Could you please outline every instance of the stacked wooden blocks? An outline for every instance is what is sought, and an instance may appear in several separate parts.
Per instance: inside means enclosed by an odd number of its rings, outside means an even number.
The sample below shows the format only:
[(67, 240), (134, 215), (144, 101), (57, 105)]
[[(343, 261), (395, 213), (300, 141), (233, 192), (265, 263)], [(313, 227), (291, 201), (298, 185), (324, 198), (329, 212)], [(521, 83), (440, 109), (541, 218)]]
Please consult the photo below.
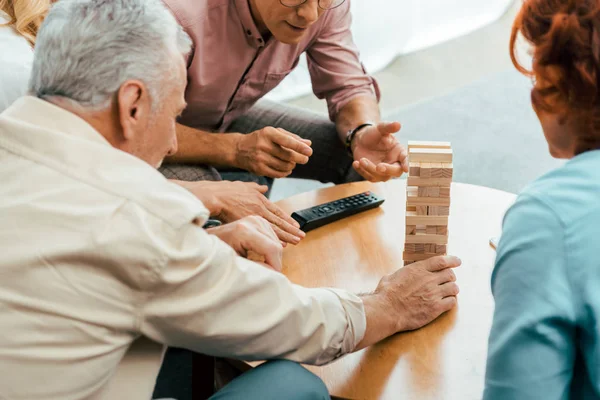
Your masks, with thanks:
[(405, 246), (403, 255), (404, 265), (423, 260), (438, 255), (445, 255), (448, 241), (448, 223), (450, 203), (450, 192), (453, 173), (452, 150), (449, 142), (435, 142), (409, 141), (408, 145), (409, 157), (409, 175), (407, 181), (406, 223)]

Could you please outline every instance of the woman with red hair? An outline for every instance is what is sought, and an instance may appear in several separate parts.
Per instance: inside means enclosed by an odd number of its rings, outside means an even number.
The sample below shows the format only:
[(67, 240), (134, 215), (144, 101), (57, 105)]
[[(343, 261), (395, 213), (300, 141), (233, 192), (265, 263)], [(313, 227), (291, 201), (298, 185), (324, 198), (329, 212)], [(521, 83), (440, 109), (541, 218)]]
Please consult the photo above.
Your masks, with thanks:
[[(484, 398), (488, 400), (521, 399), (600, 399), (600, 150), (600, 26), (600, 2), (595, 0), (525, 0), (514, 23), (511, 40), (511, 56), (518, 70), (533, 78), (532, 103), (540, 121), (552, 156), (569, 160), (564, 166), (545, 175), (526, 188), (506, 215), (492, 279), (492, 287), (496, 305), (490, 338)], [(529, 72), (516, 59), (516, 42), (520, 35), (532, 46), (532, 68)]]

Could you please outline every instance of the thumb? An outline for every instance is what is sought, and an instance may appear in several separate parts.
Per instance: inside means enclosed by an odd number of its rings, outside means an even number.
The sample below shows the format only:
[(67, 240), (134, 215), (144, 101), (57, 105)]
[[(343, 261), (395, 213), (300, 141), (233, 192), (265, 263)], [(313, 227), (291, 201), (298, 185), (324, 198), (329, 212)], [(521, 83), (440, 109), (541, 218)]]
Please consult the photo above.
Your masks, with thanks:
[(256, 188), (260, 193), (265, 194), (268, 190), (269, 189), (267, 185), (256, 185)]
[(377, 128), (381, 135), (390, 135), (400, 131), (402, 125), (398, 122), (392, 122), (390, 123), (386, 122), (382, 122), (377, 125)]

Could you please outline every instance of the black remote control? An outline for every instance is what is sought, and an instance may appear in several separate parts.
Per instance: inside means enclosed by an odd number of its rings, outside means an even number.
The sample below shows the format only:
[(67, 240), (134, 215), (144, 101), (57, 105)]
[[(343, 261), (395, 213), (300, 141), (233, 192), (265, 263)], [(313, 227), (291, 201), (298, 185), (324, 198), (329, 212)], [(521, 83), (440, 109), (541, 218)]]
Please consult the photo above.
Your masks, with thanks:
[(290, 216), (300, 224), (300, 229), (305, 232), (315, 229), (327, 224), (352, 215), (380, 206), (385, 200), (369, 191), (359, 194), (309, 208), (295, 212)]

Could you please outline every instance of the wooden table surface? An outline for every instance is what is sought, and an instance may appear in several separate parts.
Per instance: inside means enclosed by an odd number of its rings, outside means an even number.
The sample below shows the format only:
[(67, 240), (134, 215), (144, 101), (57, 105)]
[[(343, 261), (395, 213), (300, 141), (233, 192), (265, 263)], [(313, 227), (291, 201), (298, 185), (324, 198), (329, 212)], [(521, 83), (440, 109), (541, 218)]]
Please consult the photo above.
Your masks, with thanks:
[[(455, 271), (460, 289), (457, 308), (420, 330), (396, 335), (378, 344), (343, 358), (328, 366), (308, 368), (323, 379), (333, 396), (351, 399), (437, 399), (481, 399), (483, 387), (488, 336), (492, 321), (493, 303), (490, 287), (490, 278), (496, 253), (489, 245), (489, 239), (500, 234), (503, 214), (515, 199), (515, 195), (484, 187), (456, 183), (452, 185), (448, 253), (460, 257), (464, 263)], [(284, 250), (284, 273), (292, 281), (307, 287), (331, 286), (357, 292), (373, 291), (382, 276), (402, 266), (406, 185), (404, 180), (394, 180), (387, 183), (375, 184), (364, 182), (335, 186), (295, 196), (277, 203), (286, 211), (290, 212), (369, 190), (383, 196), (387, 201), (380, 207), (309, 232), (304, 240), (297, 246), (290, 246)]]

